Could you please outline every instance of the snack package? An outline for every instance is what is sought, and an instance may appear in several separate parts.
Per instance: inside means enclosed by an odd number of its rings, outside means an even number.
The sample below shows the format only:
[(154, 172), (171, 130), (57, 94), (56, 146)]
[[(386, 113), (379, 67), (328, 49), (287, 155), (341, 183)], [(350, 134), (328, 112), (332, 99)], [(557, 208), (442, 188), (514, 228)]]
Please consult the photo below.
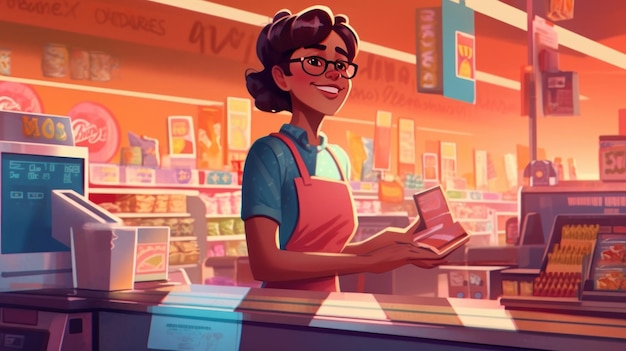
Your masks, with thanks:
[(209, 215), (213, 215), (218, 213), (218, 209), (217, 200), (214, 196), (208, 195), (209, 194), (200, 193), (199, 198), (204, 202), (206, 209), (206, 214)]
[(194, 235), (193, 230), (194, 232), (194, 225), (195, 219), (193, 218), (181, 218), (179, 221), (179, 235), (184, 236), (190, 236)]
[(231, 193), (217, 193), (214, 197), (216, 198), (217, 202), (218, 210), (218, 214), (232, 214), (232, 212)]
[(211, 221), (207, 221), (207, 236), (218, 236), (220, 235), (220, 231), (219, 224), (218, 222)]
[(234, 219), (233, 230), (234, 234), (245, 234), (245, 226), (244, 221), (240, 218), (236, 218)]
[(149, 213), (153, 212), (154, 206), (156, 199), (155, 195), (149, 195), (140, 194), (136, 195), (132, 195), (127, 198), (128, 204), (129, 212), (136, 213)]
[(164, 221), (163, 225), (168, 226), (170, 229), (170, 235), (173, 236), (183, 236), (180, 232), (179, 218), (166, 218)]
[(619, 290), (626, 291), (626, 282), (624, 268), (603, 268), (599, 269), (596, 269), (594, 278), (596, 290), (608, 290), (615, 291)]
[(160, 166), (159, 143), (157, 139), (151, 138), (144, 136), (140, 136), (131, 132), (128, 132), (129, 143), (131, 147), (137, 147), (141, 148), (142, 164), (143, 166), (153, 168), (159, 168)]
[(219, 222), (219, 230), (221, 235), (228, 235), (241, 234), (239, 233), (235, 233), (234, 228), (234, 220), (233, 218), (230, 218), (226, 219), (221, 219)]
[(154, 208), (152, 212), (159, 213), (166, 213), (168, 210), (169, 195), (156, 195)]
[(168, 204), (168, 208), (167, 212), (172, 213), (185, 213), (187, 212), (186, 201), (186, 195), (181, 195), (173, 194), (169, 196)]

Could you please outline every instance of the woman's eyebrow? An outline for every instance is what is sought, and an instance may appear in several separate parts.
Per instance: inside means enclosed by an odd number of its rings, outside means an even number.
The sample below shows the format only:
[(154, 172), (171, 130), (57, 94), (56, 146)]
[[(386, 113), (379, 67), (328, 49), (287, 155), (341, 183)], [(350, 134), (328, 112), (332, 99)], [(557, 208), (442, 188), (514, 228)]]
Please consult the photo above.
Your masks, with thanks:
[(303, 47), (306, 49), (311, 49), (326, 50), (326, 46), (321, 44), (314, 44), (309, 46)]
[(348, 57), (348, 54), (343, 48), (339, 47), (335, 47), (335, 51), (340, 54), (345, 55), (343, 56)]

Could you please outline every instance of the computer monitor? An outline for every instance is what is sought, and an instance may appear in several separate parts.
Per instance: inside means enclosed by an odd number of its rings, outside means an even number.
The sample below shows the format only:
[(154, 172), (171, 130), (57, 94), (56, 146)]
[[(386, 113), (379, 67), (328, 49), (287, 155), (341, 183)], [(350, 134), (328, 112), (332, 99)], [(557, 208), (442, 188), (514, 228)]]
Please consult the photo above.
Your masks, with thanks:
[(70, 247), (52, 237), (52, 191), (58, 189), (72, 190), (87, 197), (87, 164), (88, 148), (60, 145), (51, 145), (6, 141), (0, 141), (0, 290), (16, 290), (33, 288), (62, 287), (71, 287), (72, 283)]

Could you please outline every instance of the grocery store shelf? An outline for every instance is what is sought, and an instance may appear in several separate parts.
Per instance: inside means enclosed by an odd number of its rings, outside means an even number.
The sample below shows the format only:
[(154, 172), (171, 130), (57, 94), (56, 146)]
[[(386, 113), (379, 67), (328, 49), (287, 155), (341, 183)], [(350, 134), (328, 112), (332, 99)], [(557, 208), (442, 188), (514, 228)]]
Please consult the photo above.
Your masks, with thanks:
[(225, 235), (211, 236), (207, 236), (207, 242), (213, 242), (228, 241), (232, 241), (245, 240), (245, 234), (238, 234), (234, 235)]
[(170, 236), (170, 241), (193, 241), (197, 240), (197, 237), (195, 236)]
[(173, 218), (190, 217), (190, 214), (185, 212), (186, 213), (114, 213), (117, 217), (124, 218)]
[(474, 231), (468, 231), (472, 236), (479, 235), (491, 235), (494, 233), (491, 231), (478, 231), (472, 232)]
[(135, 195), (153, 195), (157, 194), (162, 195), (177, 195), (198, 196), (200, 191), (194, 190), (187, 190), (190, 188), (189, 186), (185, 187), (187, 189), (175, 189), (161, 188), (153, 186), (139, 186), (127, 187), (121, 186), (119, 187), (90, 187), (88, 191), (90, 195), (91, 194), (113, 194), (128, 195), (126, 194)]
[(238, 213), (236, 214), (206, 214), (206, 218), (212, 219), (211, 218), (215, 219), (222, 218), (240, 218), (240, 214)]
[(198, 266), (197, 262), (192, 264), (187, 264), (173, 265), (169, 265), (169, 269), (184, 268), (194, 268)]
[(501, 200), (486, 200), (484, 199), (480, 200), (464, 199), (448, 198), (448, 202), (452, 202), (473, 203), (488, 203), (509, 204), (515, 204), (519, 203), (517, 201)]

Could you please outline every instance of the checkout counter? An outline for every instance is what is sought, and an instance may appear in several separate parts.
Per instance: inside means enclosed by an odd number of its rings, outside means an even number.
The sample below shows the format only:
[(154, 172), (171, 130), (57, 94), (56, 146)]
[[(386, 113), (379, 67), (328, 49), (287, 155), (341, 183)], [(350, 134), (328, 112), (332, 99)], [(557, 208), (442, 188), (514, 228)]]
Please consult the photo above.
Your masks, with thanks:
[[(615, 304), (602, 315), (595, 315), (509, 309), (492, 299), (421, 297), (408, 293), (360, 292), (332, 293), (263, 289), (252, 287), (175, 284), (167, 280), (167, 266), (156, 275), (138, 275), (137, 248), (145, 240), (166, 243), (169, 238), (167, 228), (130, 228), (122, 226), (114, 215), (91, 205), (85, 195), (86, 173), (86, 150), (74, 147), (71, 133), (59, 133), (72, 130), (67, 117), (1, 113), (0, 150), (2, 182), (2, 213), (0, 269), (0, 351), (167, 350), (386, 350), (513, 350), (517, 348), (549, 350), (623, 350), (626, 343), (626, 309)], [(43, 223), (44, 214), (49, 227), (34, 231), (18, 223)], [(26, 201), (33, 217), (13, 211)], [(89, 231), (79, 231), (86, 219), (98, 224)], [(40, 128), (48, 132), (50, 125), (59, 126), (56, 134), (34, 133)], [(36, 247), (42, 239), (54, 244), (55, 249)], [(70, 216), (61, 214), (64, 205), (79, 211)], [(106, 259), (96, 259), (95, 249), (107, 251)], [(100, 277), (93, 280), (92, 269), (100, 270)], [(37, 181), (38, 174), (49, 178), (47, 182)], [(96, 244), (96, 237), (112, 245)], [(424, 276), (402, 277), (406, 281)], [(20, 241), (36, 234), (42, 237)], [(150, 245), (160, 248), (168, 245)]]
[[(623, 350), (626, 343), (626, 309), (619, 310), (620, 318), (595, 317), (537, 312), (506, 310), (495, 300), (452, 299), (354, 293), (324, 293), (237, 287), (194, 285), (181, 285), (113, 292), (68, 289), (9, 292), (0, 294), (2, 316), (0, 350), (255, 350), (417, 350), (513, 350), (517, 348), (549, 350)], [(58, 335), (47, 320), (56, 316), (66, 316), (63, 335)], [(7, 320), (6, 316), (32, 316), (21, 321)]]

